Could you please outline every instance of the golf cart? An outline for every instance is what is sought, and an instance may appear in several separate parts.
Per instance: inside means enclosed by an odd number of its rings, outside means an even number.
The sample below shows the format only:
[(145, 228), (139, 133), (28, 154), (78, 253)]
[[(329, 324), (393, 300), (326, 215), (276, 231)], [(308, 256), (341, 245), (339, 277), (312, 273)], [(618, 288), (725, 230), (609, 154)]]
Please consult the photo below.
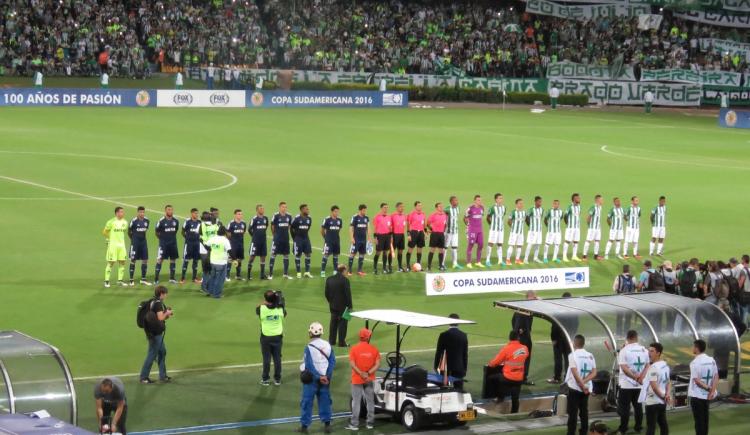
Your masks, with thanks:
[(383, 376), (378, 375), (374, 383), (375, 399), (375, 412), (389, 414), (399, 421), (410, 431), (415, 431), (424, 426), (436, 423), (452, 425), (461, 425), (476, 418), (476, 411), (470, 394), (453, 387), (452, 379), (436, 374), (428, 374), (428, 370), (416, 365), (406, 367), (406, 359), (401, 350), (402, 342), (410, 327), (429, 328), (454, 324), (472, 324), (476, 322), (471, 321), (398, 310), (383, 309), (352, 312), (351, 316), (365, 320), (365, 326), (373, 332), (382, 323), (396, 326), (396, 340), (395, 351), (386, 354), (387, 367)]

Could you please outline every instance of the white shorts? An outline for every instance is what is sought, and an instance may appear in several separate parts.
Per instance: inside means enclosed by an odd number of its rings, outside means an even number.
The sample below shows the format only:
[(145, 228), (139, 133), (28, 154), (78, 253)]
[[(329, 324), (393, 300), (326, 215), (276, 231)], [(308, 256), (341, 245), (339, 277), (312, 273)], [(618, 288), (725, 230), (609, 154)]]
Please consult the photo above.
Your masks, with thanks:
[(509, 235), (508, 242), (508, 246), (522, 246), (524, 243), (524, 234), (522, 233), (517, 233), (511, 232)]
[(624, 236), (623, 235), (623, 231), (622, 229), (616, 230), (618, 229), (610, 229), (609, 234), (609, 240), (614, 240), (618, 241), (623, 240)]
[(652, 230), (652, 238), (664, 239), (666, 234), (666, 228), (664, 227), (653, 227)]
[(601, 239), (601, 229), (594, 229), (592, 228), (587, 230), (586, 241), (590, 242), (593, 241), (600, 241)]
[(568, 242), (579, 242), (580, 240), (580, 229), (578, 228), (566, 228), (565, 233), (565, 241)]
[(546, 234), (546, 238), (545, 243), (549, 245), (559, 245), (561, 242), (561, 233), (559, 232), (549, 232)]
[(639, 240), (639, 233), (640, 233), (639, 229), (627, 228), (625, 234), (625, 241), (629, 243), (637, 243)]
[(542, 232), (540, 231), (529, 231), (526, 238), (527, 244), (534, 245), (543, 243), (542, 242)]
[(490, 230), (488, 239), (488, 243), (491, 244), (503, 244), (504, 236), (504, 231), (502, 230)]
[(445, 247), (448, 248), (458, 248), (458, 234), (445, 233)]

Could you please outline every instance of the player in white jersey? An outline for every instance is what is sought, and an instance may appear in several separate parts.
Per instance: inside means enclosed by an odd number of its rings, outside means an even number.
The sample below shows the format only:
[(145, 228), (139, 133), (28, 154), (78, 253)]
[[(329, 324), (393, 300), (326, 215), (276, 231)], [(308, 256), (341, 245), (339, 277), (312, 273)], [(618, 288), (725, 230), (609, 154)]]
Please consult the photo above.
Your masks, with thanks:
[[(450, 253), (452, 258), (452, 265), (453, 269), (461, 269), (462, 267), (458, 265), (458, 245), (459, 217), (461, 213), (458, 200), (456, 196), (451, 196), (449, 199), (450, 206), (445, 211), (448, 218), (447, 221), (445, 237), (445, 245), (446, 251)], [(445, 267), (444, 263), (442, 266)]]
[(633, 245), (633, 255), (636, 259), (640, 259), (641, 257), (638, 253), (638, 245), (640, 233), (640, 222), (641, 210), (639, 204), (639, 199), (636, 195), (631, 198), (631, 204), (629, 208), (625, 210), (625, 217), (627, 224), (625, 234), (625, 241), (623, 247), (623, 255), (626, 260), (628, 257), (628, 247), (631, 242)]
[(527, 211), (526, 218), (526, 222), (528, 226), (528, 231), (526, 239), (526, 248), (524, 256), (524, 263), (528, 263), (531, 250), (534, 249), (534, 262), (541, 263), (539, 256), (539, 249), (542, 242), (542, 224), (544, 215), (544, 211), (542, 207), (542, 199), (539, 195), (534, 198), (534, 206)]
[(695, 424), (695, 431), (696, 435), (708, 435), (709, 431), (709, 402), (715, 398), (717, 394), (716, 390), (719, 378), (717, 364), (713, 358), (705, 354), (706, 345), (705, 341), (699, 339), (694, 341), (693, 354), (696, 355), (694, 359), (690, 364), (690, 378), (688, 390), (688, 395), (690, 399), (690, 404)]
[(508, 242), (508, 246), (506, 258), (506, 265), (511, 265), (511, 257), (515, 247), (516, 250), (515, 264), (524, 264), (520, 259), (524, 242), (524, 224), (526, 216), (526, 212), (523, 207), (523, 200), (519, 198), (515, 200), (516, 208), (512, 211), (507, 222), (510, 228), (510, 232)]
[(659, 427), (660, 435), (664, 435), (668, 434), (668, 425), (666, 417), (666, 407), (671, 401), (671, 392), (670, 369), (667, 363), (662, 360), (663, 349), (663, 345), (657, 342), (650, 344), (648, 351), (650, 361), (650, 365), (643, 382), (643, 387), (638, 401), (645, 404), (646, 424), (647, 425), (646, 434), (655, 434), (657, 424)]
[(546, 236), (543, 262), (548, 264), (548, 255), (550, 246), (554, 244), (554, 252), (551, 260), (556, 263), (560, 263), (558, 256), (561, 240), (561, 225), (563, 212), (559, 209), (560, 200), (554, 199), (552, 204), (552, 208), (547, 211), (544, 218), (544, 222), (547, 227), (547, 232)]
[(568, 248), (571, 243), (573, 246), (573, 253), (572, 260), (577, 261), (581, 261), (577, 254), (578, 252), (578, 246), (580, 239), (580, 196), (578, 193), (574, 193), (571, 198), (572, 202), (564, 214), (564, 219), (567, 226), (565, 233), (565, 242), (563, 246), (563, 261), (568, 262)]
[(585, 343), (585, 338), (580, 334), (575, 336), (573, 343), (574, 350), (568, 356), (568, 367), (564, 381), (567, 385), (569, 389), (567, 401), (567, 435), (573, 435), (576, 433), (577, 420), (580, 415), (581, 424), (580, 434), (588, 434), (588, 400), (593, 388), (592, 380), (596, 377), (597, 371), (594, 356), (589, 352), (584, 349)]
[(619, 374), (618, 378), (619, 390), (617, 401), (620, 418), (619, 432), (623, 434), (627, 432), (630, 415), (631, 404), (634, 412), (634, 430), (639, 433), (642, 429), (643, 415), (643, 410), (638, 400), (641, 392), (643, 378), (649, 367), (649, 357), (648, 350), (638, 343), (638, 333), (634, 330), (628, 330), (626, 337), (627, 343), (618, 353)]
[(590, 243), (594, 242), (594, 260), (600, 260), (599, 251), (601, 236), (602, 201), (602, 195), (596, 194), (594, 200), (594, 205), (588, 210), (587, 221), (588, 226), (586, 240), (584, 244), (582, 259), (586, 260), (588, 257), (588, 251)]
[(654, 251), (656, 247), (656, 255), (661, 256), (663, 255), (663, 245), (666, 234), (666, 206), (665, 204), (666, 200), (664, 196), (659, 196), (658, 205), (651, 211), (650, 218), (652, 225), (652, 236), (649, 248), (649, 256), (653, 255)]
[(498, 264), (504, 266), (503, 259), (504, 222), (504, 217), (506, 213), (506, 207), (504, 204), (504, 199), (502, 193), (496, 193), (494, 196), (495, 203), (490, 209), (486, 218), (489, 225), (490, 225), (488, 243), (488, 248), (486, 258), (486, 266), (491, 267), (491, 257), (493, 246), (497, 246)]
[(615, 254), (617, 258), (622, 259), (624, 258), (620, 255), (620, 246), (624, 236), (624, 212), (621, 206), (621, 200), (616, 196), (613, 201), (614, 206), (610, 211), (607, 217), (607, 221), (610, 226), (609, 238), (605, 248), (605, 259), (608, 259), (610, 250), (614, 243), (615, 248)]

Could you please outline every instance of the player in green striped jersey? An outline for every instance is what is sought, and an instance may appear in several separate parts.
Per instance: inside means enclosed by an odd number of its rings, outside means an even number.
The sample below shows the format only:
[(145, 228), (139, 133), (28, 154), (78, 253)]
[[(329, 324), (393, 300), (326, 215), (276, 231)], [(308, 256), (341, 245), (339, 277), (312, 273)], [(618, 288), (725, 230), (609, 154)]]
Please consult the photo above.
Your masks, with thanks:
[(571, 197), (572, 204), (567, 209), (564, 215), (564, 219), (567, 225), (565, 233), (565, 242), (563, 246), (563, 261), (568, 262), (568, 256), (567, 256), (569, 245), (573, 244), (573, 255), (572, 260), (576, 261), (580, 261), (580, 259), (577, 255), (578, 251), (578, 246), (580, 239), (580, 195), (577, 193), (573, 193)]
[(520, 259), (524, 242), (524, 225), (526, 214), (522, 199), (519, 198), (515, 200), (516, 208), (512, 211), (507, 222), (510, 228), (510, 233), (508, 241), (508, 246), (506, 260), (506, 265), (511, 265), (511, 257), (515, 247), (516, 250), (515, 264), (524, 264)]
[(561, 224), (563, 212), (559, 207), (560, 203), (559, 200), (555, 199), (552, 204), (552, 208), (547, 211), (544, 218), (544, 222), (547, 227), (547, 232), (546, 236), (543, 262), (548, 263), (549, 246), (554, 245), (554, 251), (552, 259), (555, 263), (560, 263), (558, 256), (561, 240)]
[(504, 204), (504, 199), (502, 193), (496, 193), (494, 196), (495, 203), (490, 209), (487, 215), (486, 220), (490, 226), (489, 230), (488, 247), (486, 258), (486, 266), (491, 267), (491, 257), (493, 246), (497, 246), (498, 264), (500, 265), (504, 265), (503, 260), (504, 221), (503, 223), (506, 212), (506, 208)]
[(641, 258), (638, 252), (638, 246), (640, 230), (640, 224), (641, 210), (639, 204), (639, 199), (636, 195), (631, 198), (631, 205), (625, 211), (625, 216), (627, 223), (623, 248), (623, 255), (626, 260), (628, 257), (628, 248), (630, 243), (633, 243), (633, 256), (637, 259)]
[(656, 255), (660, 256), (663, 255), (663, 245), (666, 234), (666, 206), (665, 204), (666, 200), (664, 196), (659, 196), (658, 205), (651, 211), (650, 218), (652, 225), (652, 236), (649, 248), (649, 255), (653, 255), (654, 249), (656, 246)]
[(526, 222), (529, 228), (526, 239), (526, 248), (524, 258), (524, 263), (528, 263), (531, 250), (534, 249), (534, 262), (541, 263), (539, 256), (539, 249), (542, 242), (542, 226), (544, 211), (542, 207), (542, 199), (539, 195), (534, 198), (534, 206), (527, 211)]
[(607, 218), (607, 221), (610, 226), (609, 237), (605, 250), (605, 259), (608, 259), (610, 250), (614, 243), (615, 248), (615, 254), (617, 258), (622, 259), (624, 258), (620, 255), (620, 245), (624, 237), (623, 235), (624, 231), (624, 212), (621, 206), (621, 200), (616, 196), (613, 201), (614, 206), (610, 211)]
[(598, 255), (599, 251), (601, 236), (601, 228), (602, 204), (603, 200), (601, 195), (597, 194), (594, 199), (594, 205), (588, 210), (587, 221), (588, 227), (586, 239), (583, 249), (583, 258), (585, 261), (588, 257), (588, 252), (589, 246), (592, 241), (594, 242), (594, 259), (598, 260), (602, 258)]
[(458, 263), (458, 240), (459, 218), (461, 214), (458, 200), (456, 196), (451, 196), (449, 199), (450, 206), (445, 211), (448, 217), (446, 229), (446, 250), (451, 253), (452, 261), (452, 267), (455, 269), (463, 269)]

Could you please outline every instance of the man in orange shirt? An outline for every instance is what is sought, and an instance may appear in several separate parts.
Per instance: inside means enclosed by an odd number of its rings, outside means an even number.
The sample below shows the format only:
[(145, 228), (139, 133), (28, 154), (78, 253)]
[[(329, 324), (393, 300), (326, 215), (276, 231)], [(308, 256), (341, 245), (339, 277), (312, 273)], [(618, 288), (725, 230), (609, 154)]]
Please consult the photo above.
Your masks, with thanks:
[(360, 409), (363, 398), (367, 409), (366, 425), (367, 429), (373, 429), (375, 415), (374, 408), (374, 395), (373, 382), (375, 379), (375, 374), (379, 367), (380, 363), (380, 355), (378, 349), (369, 343), (371, 335), (371, 331), (366, 328), (362, 328), (359, 332), (360, 342), (351, 348), (349, 354), (349, 360), (352, 371), (351, 389), (352, 401), (352, 412), (350, 424), (345, 428), (349, 430), (358, 430), (359, 426)]
[(517, 331), (511, 331), (509, 335), (509, 342), (504, 346), (493, 360), (489, 362), (488, 367), (495, 367), (502, 366), (502, 373), (493, 376), (497, 382), (498, 386), (497, 402), (502, 403), (505, 397), (510, 393), (512, 404), (511, 413), (517, 413), (519, 408), (519, 401), (520, 389), (524, 378), (525, 368), (524, 364), (529, 355), (528, 348), (519, 342), (519, 335)]

